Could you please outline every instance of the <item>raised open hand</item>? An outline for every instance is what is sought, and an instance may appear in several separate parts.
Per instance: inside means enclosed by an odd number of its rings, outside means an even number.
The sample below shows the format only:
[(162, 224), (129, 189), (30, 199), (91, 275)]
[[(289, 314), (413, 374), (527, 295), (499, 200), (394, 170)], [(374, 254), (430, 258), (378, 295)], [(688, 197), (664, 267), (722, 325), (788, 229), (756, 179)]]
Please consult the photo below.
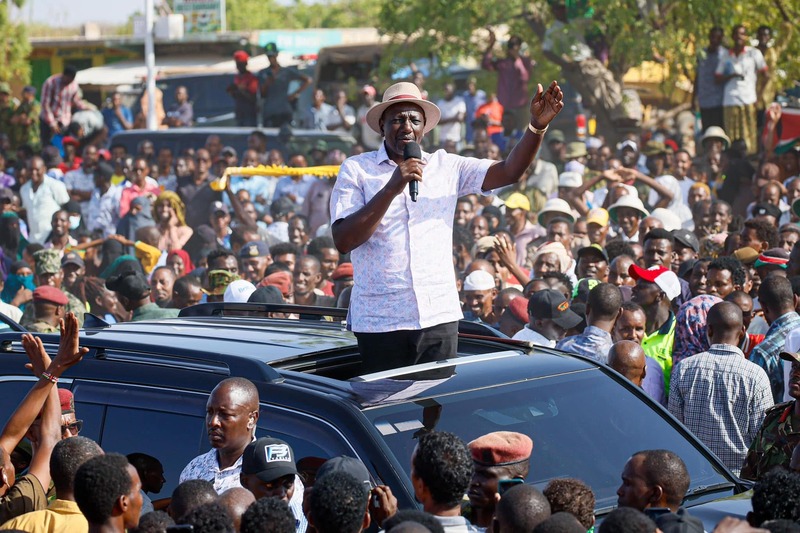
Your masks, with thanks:
[(553, 81), (545, 91), (540, 83), (537, 86), (537, 90), (532, 100), (530, 108), (531, 118), (531, 125), (537, 129), (542, 129), (546, 127), (564, 107), (563, 97), (563, 93), (557, 82)]
[(36, 377), (41, 376), (44, 371), (50, 366), (51, 360), (44, 347), (41, 339), (30, 334), (24, 334), (21, 339), (23, 347), (30, 362), (25, 365), (27, 369), (31, 370)]
[(68, 313), (65, 318), (61, 320), (60, 326), (61, 332), (61, 338), (58, 353), (53, 363), (59, 367), (61, 371), (79, 362), (82, 358), (89, 350), (79, 346), (79, 332), (80, 328), (76, 317), (74, 313)]

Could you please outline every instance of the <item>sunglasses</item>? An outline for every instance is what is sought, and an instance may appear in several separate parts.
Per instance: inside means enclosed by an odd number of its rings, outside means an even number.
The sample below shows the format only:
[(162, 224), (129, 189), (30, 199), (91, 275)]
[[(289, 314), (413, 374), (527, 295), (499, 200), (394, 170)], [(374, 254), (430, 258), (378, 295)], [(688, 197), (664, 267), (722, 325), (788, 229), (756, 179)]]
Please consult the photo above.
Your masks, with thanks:
[(71, 435), (75, 436), (79, 434), (82, 428), (83, 424), (83, 420), (77, 420), (70, 424), (61, 426), (61, 430), (62, 434), (66, 433), (68, 430)]

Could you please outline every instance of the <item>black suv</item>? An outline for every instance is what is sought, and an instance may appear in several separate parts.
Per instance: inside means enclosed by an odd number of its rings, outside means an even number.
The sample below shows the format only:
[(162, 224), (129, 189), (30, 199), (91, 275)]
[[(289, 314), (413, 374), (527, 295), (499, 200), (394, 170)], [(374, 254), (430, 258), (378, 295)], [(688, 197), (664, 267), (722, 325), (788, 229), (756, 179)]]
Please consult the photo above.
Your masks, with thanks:
[[(74, 391), (78, 418), (84, 421), (82, 434), (95, 440), (106, 450), (124, 453), (143, 452), (156, 456), (165, 464), (166, 496), (176, 486), (180, 472), (192, 458), (209, 450), (204, 418), (207, 395), (220, 380), (230, 376), (245, 376), (257, 385), (262, 403), (257, 432), (288, 440), (298, 458), (326, 458), (346, 454), (363, 459), (376, 483), (390, 485), (402, 508), (415, 505), (409, 476), (410, 458), (418, 435), (434, 429), (454, 432), (466, 441), (496, 430), (524, 432), (535, 441), (528, 482), (541, 487), (554, 477), (578, 477), (594, 488), (599, 516), (615, 506), (622, 467), (631, 454), (642, 449), (667, 448), (681, 455), (692, 479), (686, 502), (694, 514), (706, 518), (708, 531), (724, 514), (745, 515), (750, 501), (737, 498), (718, 502), (749, 489), (673, 417), (620, 375), (592, 360), (546, 348), (485, 336), (488, 331), (462, 322), (457, 359), (359, 376), (360, 357), (354, 336), (344, 328), (339, 314), (333, 321), (266, 318), (276, 308), (252, 304), (207, 304), (185, 309), (177, 319), (107, 325), (89, 315), (80, 342), (91, 350), (82, 362), (67, 372), (59, 384)], [(7, 329), (0, 333), (0, 416), (5, 420), (35, 380), (23, 367), (26, 359), (19, 340), (21, 332)], [(57, 335), (41, 335), (50, 353), (57, 351)]]

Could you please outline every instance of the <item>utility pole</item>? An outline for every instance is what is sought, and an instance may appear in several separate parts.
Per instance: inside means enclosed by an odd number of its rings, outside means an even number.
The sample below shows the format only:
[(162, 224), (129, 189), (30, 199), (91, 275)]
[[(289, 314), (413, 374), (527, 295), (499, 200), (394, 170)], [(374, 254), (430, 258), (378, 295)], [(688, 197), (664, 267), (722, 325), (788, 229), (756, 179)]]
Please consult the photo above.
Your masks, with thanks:
[(155, 109), (155, 66), (154, 43), (154, 0), (145, 0), (145, 24), (146, 28), (145, 39), (145, 62), (147, 74), (146, 88), (147, 100), (147, 114), (146, 121), (147, 129), (153, 131), (157, 129)]

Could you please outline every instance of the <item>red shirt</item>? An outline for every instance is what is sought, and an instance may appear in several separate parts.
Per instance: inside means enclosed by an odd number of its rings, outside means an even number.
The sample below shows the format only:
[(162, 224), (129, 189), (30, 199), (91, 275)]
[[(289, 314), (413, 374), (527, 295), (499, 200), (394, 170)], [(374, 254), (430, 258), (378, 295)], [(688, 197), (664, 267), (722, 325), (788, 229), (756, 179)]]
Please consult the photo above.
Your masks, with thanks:
[[(487, 114), (492, 122), (502, 123), (504, 108), (499, 102), (489, 102), (476, 109), (475, 118), (479, 118)], [(496, 133), (503, 133), (503, 125), (487, 125), (487, 134), (490, 136)]]

